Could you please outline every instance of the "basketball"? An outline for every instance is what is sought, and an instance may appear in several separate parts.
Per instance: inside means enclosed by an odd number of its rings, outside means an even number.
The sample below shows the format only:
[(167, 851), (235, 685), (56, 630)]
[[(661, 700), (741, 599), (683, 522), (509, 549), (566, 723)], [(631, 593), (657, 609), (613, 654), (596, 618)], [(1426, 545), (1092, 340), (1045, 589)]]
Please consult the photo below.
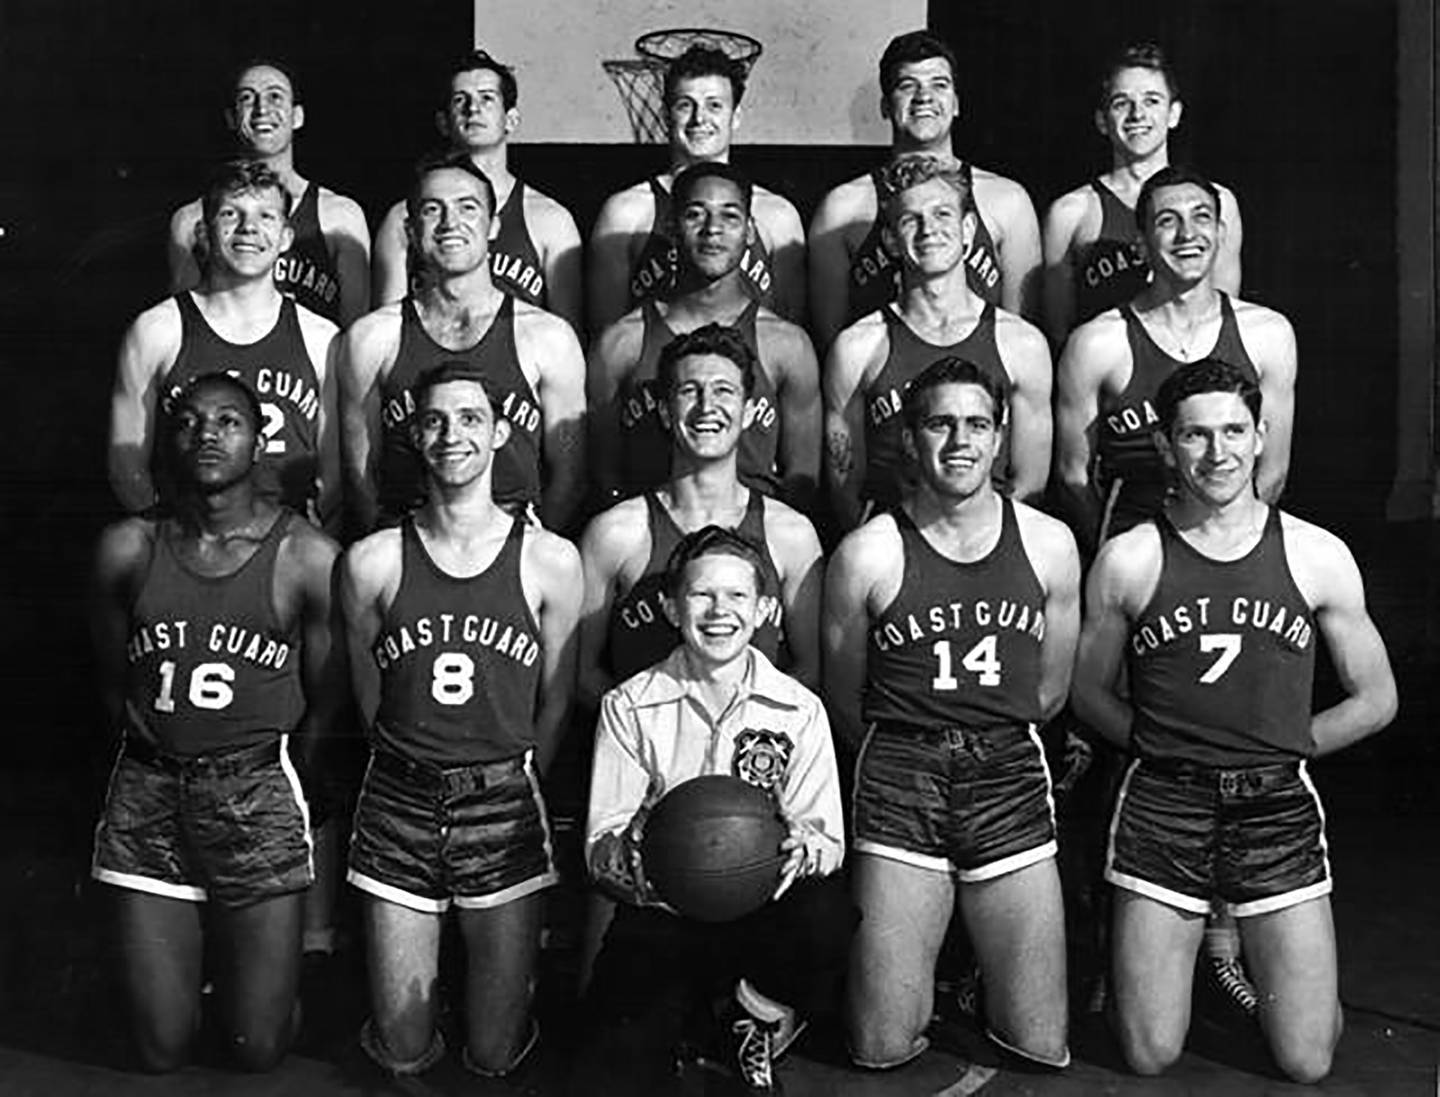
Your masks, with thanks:
[(641, 849), (646, 876), (665, 901), (685, 916), (708, 922), (721, 922), (736, 919), (761, 907), (776, 891), (785, 857), (778, 848), (789, 832), (769, 794), (735, 777), (708, 774), (677, 785), (659, 801), (645, 826)]

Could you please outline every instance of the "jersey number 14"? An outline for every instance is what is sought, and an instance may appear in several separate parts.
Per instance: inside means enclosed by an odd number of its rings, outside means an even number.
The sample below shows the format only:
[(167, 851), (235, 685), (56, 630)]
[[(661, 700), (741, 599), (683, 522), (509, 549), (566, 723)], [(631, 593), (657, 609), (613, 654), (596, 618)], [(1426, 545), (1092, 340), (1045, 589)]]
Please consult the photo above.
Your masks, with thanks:
[[(994, 687), (1001, 685), (1001, 664), (998, 654), (998, 634), (987, 634), (960, 659), (960, 667), (976, 675), (979, 686)], [(958, 690), (961, 681), (955, 676), (951, 640), (936, 641), (932, 649), (937, 661), (937, 673), (932, 680), (932, 688), (936, 691), (945, 692)]]

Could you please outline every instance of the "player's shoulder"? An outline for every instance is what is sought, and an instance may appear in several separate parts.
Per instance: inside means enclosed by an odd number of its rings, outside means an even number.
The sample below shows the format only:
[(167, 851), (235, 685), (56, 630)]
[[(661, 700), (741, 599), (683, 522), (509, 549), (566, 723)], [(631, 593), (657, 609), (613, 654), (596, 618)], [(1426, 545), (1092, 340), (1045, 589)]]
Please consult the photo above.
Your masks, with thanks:
[(582, 537), (582, 550), (588, 556), (622, 559), (627, 558), (649, 540), (648, 505), (643, 495), (637, 495), (620, 501), (593, 517), (588, 524)]
[(343, 553), (344, 566), (347, 572), (360, 581), (378, 582), (388, 574), (400, 568), (402, 556), (402, 535), (400, 527), (394, 526), (377, 530), (351, 544)]
[(877, 198), (874, 178), (871, 173), (867, 172), (843, 182), (833, 187), (822, 198), (821, 207), (829, 207), (837, 211), (846, 211), (865, 206), (875, 207)]
[(1230, 301), (1237, 323), (1248, 330), (1278, 335), (1293, 334), (1293, 328), (1288, 318), (1278, 311), (1256, 302), (1231, 297)]
[(169, 224), (170, 232), (173, 239), (184, 241), (187, 246), (192, 242), (195, 231), (203, 217), (203, 204), (199, 197), (183, 204), (173, 211)]
[(307, 566), (323, 566), (328, 570), (340, 552), (339, 544), (302, 515), (293, 511), (282, 515), (277, 520), (287, 523), (281, 535), (280, 552), (288, 555)]
[(338, 334), (340, 329), (336, 323), (297, 302), (295, 306), (297, 320), (306, 341), (319, 340), (327, 342)]
[(1012, 349), (1023, 354), (1038, 354), (1043, 353), (1048, 363), (1049, 351), (1049, 344), (1040, 328), (1020, 315), (997, 306), (995, 310), (996, 322), (996, 337), (1005, 345), (1003, 349)]
[(651, 180), (647, 177), (617, 191), (608, 196), (602, 206), (596, 220), (597, 229), (603, 224), (612, 230), (629, 229), (646, 229), (653, 220), (655, 209), (654, 193), (651, 188)]
[(523, 532), (522, 551), (527, 558), (547, 576), (558, 579), (576, 576), (580, 573), (580, 552), (572, 542), (559, 534), (534, 524), (527, 524)]
[(779, 315), (767, 307), (762, 306), (757, 310), (756, 317), (757, 339), (767, 344), (768, 349), (773, 351), (794, 352), (806, 347), (813, 349), (808, 333), (799, 325)]
[(176, 296), (169, 296), (142, 310), (133, 320), (130, 327), (131, 337), (146, 342), (171, 335), (178, 340), (181, 331), (182, 319), (180, 306)]
[(845, 536), (835, 551), (834, 560), (841, 562), (853, 572), (867, 573), (871, 571), (890, 570), (901, 556), (902, 542), (899, 526), (893, 514), (887, 511), (868, 520)]
[(1320, 563), (1328, 561), (1340, 562), (1353, 560), (1353, 554), (1344, 540), (1337, 534), (1321, 526), (1282, 510), (1280, 514), (1281, 529), (1284, 537), (1287, 554), (1293, 558), (1297, 554)]
[(1059, 196), (1048, 207), (1045, 218), (1047, 227), (1051, 232), (1068, 230), (1073, 234), (1085, 217), (1098, 206), (1099, 200), (1092, 186), (1087, 182)]
[(889, 347), (889, 327), (882, 311), (878, 309), (861, 317), (841, 330), (832, 342), (830, 354), (836, 362), (865, 364), (881, 350)]
[(997, 213), (1013, 209), (1021, 204), (1033, 211), (1033, 206), (1028, 192), (1022, 184), (1011, 178), (977, 165), (971, 165), (972, 186), (976, 203)]
[(753, 209), (757, 220), (780, 216), (793, 217), (798, 223), (799, 217), (798, 209), (790, 199), (757, 183), (753, 189)]
[(765, 496), (763, 500), (763, 520), (767, 540), (787, 551), (804, 551), (808, 556), (819, 552), (819, 539), (813, 523), (807, 516), (787, 503), (772, 496)]
[[(818, 695), (795, 678), (779, 669), (760, 650), (752, 648), (752, 657), (755, 661), (753, 678), (756, 690), (761, 691), (770, 699), (795, 709), (807, 716), (811, 714), (825, 715), (824, 705)], [(797, 730), (808, 725), (803, 723), (798, 725)]]
[(1078, 368), (1108, 366), (1114, 363), (1117, 350), (1127, 349), (1126, 321), (1119, 308), (1111, 308), (1074, 328), (1068, 337), (1063, 352), (1063, 359)]
[(150, 559), (158, 533), (158, 525), (155, 520), (139, 516), (130, 516), (110, 524), (103, 528), (96, 544), (97, 570), (103, 580), (133, 574)]
[(570, 210), (556, 198), (526, 183), (523, 195), (523, 205), (527, 219), (533, 226), (542, 227), (547, 224), (575, 226), (575, 220)]
[(567, 321), (558, 315), (542, 307), (520, 298), (514, 298), (513, 315), (517, 332), (523, 331), (540, 339), (551, 340), (575, 339), (574, 330)]
[(362, 206), (355, 199), (326, 187), (316, 184), (319, 188), (317, 196), (317, 209), (324, 228), (359, 225), (364, 225), (366, 221)]
[(1068, 525), (1059, 519), (1023, 502), (1014, 501), (1013, 505), (1018, 529), (1027, 547), (1033, 547), (1047, 554), (1077, 554), (1076, 541)]
[(1163, 558), (1162, 542), (1159, 528), (1155, 521), (1146, 521), (1109, 538), (1099, 548), (1092, 569), (1093, 575), (1120, 590), (1131, 590), (1154, 579), (1158, 574)]
[(355, 319), (346, 330), (346, 339), (351, 349), (362, 353), (378, 349), (385, 344), (397, 341), (401, 330), (403, 301), (395, 301), (378, 307)]
[(632, 365), (643, 339), (644, 327), (644, 309), (637, 306), (605, 327), (594, 341), (593, 352), (600, 360), (608, 362), (620, 360), (623, 365)]

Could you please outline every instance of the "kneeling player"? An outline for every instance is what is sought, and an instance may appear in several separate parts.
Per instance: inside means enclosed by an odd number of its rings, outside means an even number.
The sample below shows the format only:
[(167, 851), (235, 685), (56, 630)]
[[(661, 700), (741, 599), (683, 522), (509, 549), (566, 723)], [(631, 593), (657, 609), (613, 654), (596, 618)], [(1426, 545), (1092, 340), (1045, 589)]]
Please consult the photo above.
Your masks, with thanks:
[(848, 744), (859, 747), (854, 796), (854, 890), (863, 917), (852, 953), (848, 986), (852, 1056), (861, 1066), (896, 1067), (925, 1051), (936, 961), (957, 897), (983, 976), (989, 1036), (1003, 1047), (1043, 1066), (1068, 1064), (1064, 932), (1051, 783), (1036, 728), (1059, 709), (1067, 693), (1078, 623), (1079, 564), (1073, 538), (1061, 523), (995, 492), (990, 476), (1000, 446), (1005, 393), (993, 375), (964, 360), (943, 357), (910, 382), (904, 397), (905, 444), (918, 474), (916, 489), (898, 508), (866, 523), (841, 543), (827, 575), (822, 623), (827, 699)]
[[(1115, 1000), (1121, 1045), (1134, 1070), (1157, 1074), (1179, 1058), (1189, 1024), (1192, 972), (1211, 901), (1220, 900), (1240, 922), (1247, 964), (1260, 994), (1260, 1023), (1280, 1068), (1300, 1082), (1324, 1078), (1342, 1027), (1323, 815), (1306, 760), (1339, 749), (1385, 726), (1396, 712), (1395, 686), (1383, 643), (1366, 610), (1360, 574), (1347, 547), (1331, 534), (1266, 504), (1256, 495), (1254, 472), (1266, 435), (1258, 386), (1234, 365), (1208, 360), (1178, 369), (1159, 389), (1157, 442), (1178, 483), (1178, 494), (1161, 515), (1105, 543), (1088, 580), (1087, 615), (1075, 676), (1075, 708), (1091, 726), (1135, 755), (1123, 779), (1110, 832), (1105, 877), (1117, 887), (1113, 934)], [(1314, 715), (1309, 712), (1317, 631), (1329, 646), (1346, 699)], [(1120, 691), (1122, 661), (1128, 669), (1128, 691)]]
[(176, 396), (165, 425), (176, 485), (173, 514), (158, 520), (130, 518), (105, 530), (99, 547), (96, 629), (107, 709), (124, 734), (95, 841), (93, 876), (114, 888), (123, 974), (135, 1039), (147, 1070), (173, 1070), (186, 1060), (201, 1019), (202, 955), (210, 959), (225, 1048), (243, 1070), (267, 1070), (279, 1062), (293, 1034), (300, 960), (303, 899), (313, 877), (308, 810), (289, 751), (292, 732), (307, 746), (328, 731), (344, 684), (330, 632), (330, 576), (338, 547), (298, 516), (257, 496), (253, 476), (264, 445), (260, 401), (241, 381), (219, 373), (198, 376)]
[[(826, 711), (815, 694), (779, 671), (750, 642), (771, 601), (763, 558), (756, 545), (732, 530), (708, 526), (682, 539), (669, 561), (664, 606), (683, 643), (667, 657), (604, 695), (595, 750), (586, 846), (587, 864), (599, 884), (622, 901), (596, 963), (590, 998), (598, 1016), (622, 1019), (664, 1002), (676, 983), (726, 995), (724, 1014), (733, 1065), (752, 1092), (774, 1092), (772, 1060), (790, 1046), (805, 1018), (838, 999), (853, 913), (829, 876), (839, 868), (845, 852), (838, 777)], [(674, 786), (701, 774), (728, 774), (770, 792), (791, 830), (782, 848), (789, 854), (775, 899), (751, 915), (729, 923), (702, 923), (678, 916), (660, 903), (645, 875), (639, 850), (646, 820), (655, 803)]]
[(373, 1016), (362, 1032), (362, 1047), (376, 1062), (397, 1075), (414, 1074), (434, 1064), (443, 1053), (435, 994), (442, 915), (454, 905), (467, 954), (464, 1062), (478, 1074), (503, 1076), (518, 1067), (539, 1035), (529, 1010), (541, 930), (542, 891), (556, 881), (548, 822), (537, 779), (552, 758), (570, 699), (574, 670), (573, 636), (582, 591), (578, 554), (567, 541), (506, 512), (491, 496), (493, 456), (506, 442), (510, 424), (493, 406), (478, 370), (462, 361), (431, 369), (416, 384), (412, 437), (425, 469), (428, 499), (412, 516), (353, 545), (344, 559), (340, 590), (361, 714), (371, 728), (372, 754), (356, 813), (348, 879), (364, 892)]

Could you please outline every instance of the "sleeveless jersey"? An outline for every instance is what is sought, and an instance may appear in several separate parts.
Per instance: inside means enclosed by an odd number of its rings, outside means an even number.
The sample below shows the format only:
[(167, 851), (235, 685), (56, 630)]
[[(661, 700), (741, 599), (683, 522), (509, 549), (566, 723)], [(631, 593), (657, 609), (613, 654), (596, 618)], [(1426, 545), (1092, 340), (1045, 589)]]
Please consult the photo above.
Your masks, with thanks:
[(321, 230), (318, 211), (319, 184), (311, 181), (291, 213), (290, 222), (293, 233), (293, 245), (278, 258), (274, 271), (276, 286), (306, 308), (336, 323), (340, 323), (340, 306), (338, 273)]
[(157, 530), (151, 558), (132, 611), (126, 646), (125, 731), (169, 753), (182, 756), (255, 745), (294, 729), (304, 713), (299, 623), (283, 629), (274, 607), (274, 574), (278, 548), (293, 518), (284, 508), (248, 560), (228, 576), (205, 576), (191, 571), (175, 554), (161, 525)]
[(444, 768), (503, 760), (523, 754), (534, 745), (534, 722), (542, 666), (539, 628), (524, 595), (519, 569), (525, 523), (516, 517), (496, 559), (479, 575), (461, 579), (444, 572), (429, 555), (411, 519), (401, 522), (402, 576), (395, 598), (386, 613), (371, 652), (380, 670), (381, 692), (375, 727), (376, 742), (388, 751)]
[[(862, 496), (875, 502), (877, 509), (887, 509), (897, 504), (913, 476), (903, 442), (903, 395), (908, 384), (935, 360), (952, 355), (968, 360), (1002, 384), (1007, 394), (1012, 384), (1000, 356), (996, 339), (996, 306), (987, 302), (973, 330), (959, 342), (941, 346), (924, 341), (905, 322), (893, 305), (881, 310), (888, 330), (889, 348), (887, 360), (865, 394), (866, 417), (865, 422), (866, 470)], [(1007, 442), (994, 465), (994, 477), (1001, 480), (1009, 466)]]
[[(847, 322), (852, 323), (898, 298), (901, 286), (901, 268), (898, 260), (884, 248), (881, 218), (878, 213), (861, 244), (851, 257), (849, 269), (849, 309)], [(966, 259), (966, 281), (971, 291), (991, 304), (999, 304), (1001, 274), (994, 240), (980, 215), (972, 196), (966, 200), (966, 211), (975, 214), (976, 229), (970, 252)], [(878, 199), (882, 169), (872, 169), (871, 177)]]
[(524, 184), (517, 178), (509, 196), (497, 214), (497, 231), (489, 243), (489, 251), (492, 279), (504, 291), (541, 308), (548, 308), (543, 264), (528, 229), (524, 207)]
[[(294, 300), (284, 297), (275, 326), (255, 343), (234, 344), (218, 336), (206, 320), (189, 291), (175, 295), (182, 319), (182, 343), (176, 359), (162, 382), (161, 412), (167, 417), (173, 412), (174, 401), (192, 379), (205, 373), (224, 372), (242, 380), (257, 396), (261, 404), (265, 447), (255, 474), (256, 491), (267, 498), (276, 498), (296, 511), (307, 513), (317, 492), (320, 382), (303, 338)], [(164, 452), (157, 446), (157, 458)]]
[(894, 600), (870, 627), (863, 712), (866, 720), (894, 721), (929, 728), (958, 727), (984, 728), (1040, 721), (1041, 643), (1045, 632), (1044, 593), (1023, 545), (1012, 501), (1001, 496), (1002, 528), (995, 547), (982, 559), (962, 564), (943, 556), (932, 546), (901, 507), (893, 512), (903, 546), (903, 581)]
[(1311, 612), (1292, 577), (1285, 550), (1279, 509), (1272, 507), (1261, 538), (1247, 555), (1235, 561), (1214, 561), (1183, 540), (1164, 514), (1156, 518), (1164, 560), (1156, 591), (1131, 630), (1127, 655), (1130, 693), (1135, 712), (1131, 748), (1141, 756), (1224, 768), (1265, 764), (1314, 755), (1310, 724), (1316, 641)]
[[(678, 244), (666, 230), (671, 218), (671, 195), (653, 176), (649, 181), (655, 210), (649, 235), (630, 271), (630, 308), (650, 300), (668, 298), (675, 289), (679, 268)], [(752, 217), (753, 240), (743, 254), (741, 264), (742, 283), (752, 298), (772, 308), (774, 303), (772, 261), (770, 253)]]
[[(1125, 321), (1133, 365), (1130, 380), (1113, 405), (1101, 411), (1097, 442), (1097, 474), (1094, 481), (1102, 491), (1108, 518), (1102, 533), (1107, 536), (1122, 532), (1159, 513), (1167, 493), (1168, 473), (1152, 436), (1159, 423), (1153, 403), (1162, 382), (1186, 362), (1167, 354), (1153, 339), (1128, 303), (1118, 308)], [(1241, 369), (1251, 381), (1258, 383), (1258, 373), (1244, 346), (1229, 297), (1222, 292), (1220, 298), (1222, 321), (1218, 337), (1209, 355)]]
[[(667, 657), (681, 642), (680, 634), (665, 617), (660, 602), (669, 557), (684, 535), (655, 493), (644, 494), (652, 547), (644, 571), (628, 592), (616, 599), (612, 608), (608, 638), (608, 663), (617, 683)], [(774, 662), (778, 662), (783, 630), (783, 607), (779, 598), (780, 578), (769, 550), (764, 527), (765, 495), (752, 489), (744, 516), (736, 530), (760, 548), (766, 573), (765, 583), (775, 600), (772, 612), (759, 625), (750, 643)]]
[[(641, 355), (636, 365), (620, 387), (621, 467), (621, 492), (625, 497), (653, 489), (668, 479), (672, 455), (672, 438), (659, 417), (655, 386), (661, 350), (678, 336), (660, 314), (653, 300), (641, 304), (643, 328)], [(741, 433), (737, 457), (737, 471), (743, 483), (772, 495), (778, 487), (777, 458), (780, 428), (775, 384), (760, 359), (756, 326), (759, 303), (751, 301), (731, 326), (740, 334), (759, 362), (752, 396), (757, 412), (750, 426)]]
[(1090, 183), (1101, 204), (1102, 220), (1097, 239), (1077, 249), (1075, 282), (1076, 326), (1111, 308), (1127, 304), (1145, 288), (1149, 282), (1150, 270), (1142, 248), (1134, 212), (1100, 178)]
[(383, 438), (378, 480), (378, 496), (382, 520), (392, 521), (420, 504), (425, 494), (423, 464), (410, 439), (410, 424), (414, 411), (413, 386), (424, 372), (442, 362), (462, 361), (482, 373), (487, 392), (511, 425), (510, 439), (494, 454), (493, 491), (497, 503), (522, 506), (539, 500), (542, 419), (538, 398), (519, 364), (514, 337), (514, 298), (505, 294), (490, 327), (472, 347), (453, 351), (437, 343), (423, 327), (413, 297), (401, 301), (401, 337), (394, 364), (381, 383)]

